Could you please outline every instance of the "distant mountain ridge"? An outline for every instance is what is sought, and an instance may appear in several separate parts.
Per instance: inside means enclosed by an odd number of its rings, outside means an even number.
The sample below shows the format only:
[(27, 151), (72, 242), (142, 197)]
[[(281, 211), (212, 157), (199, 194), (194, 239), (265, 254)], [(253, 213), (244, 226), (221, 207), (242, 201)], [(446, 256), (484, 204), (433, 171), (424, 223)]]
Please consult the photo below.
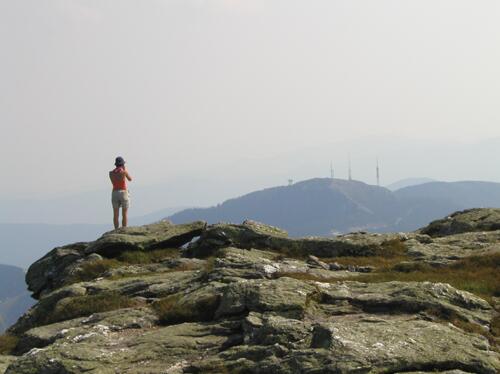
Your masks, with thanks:
[(51, 249), (69, 242), (84, 241), (90, 240), (103, 233), (112, 229), (112, 224), (104, 225), (86, 225), (82, 224), (66, 225), (34, 224), (12, 224), (0, 223), (0, 236), (2, 240), (0, 243), (0, 263), (26, 268), (34, 261), (39, 258), (42, 254)]
[(246, 219), (250, 219), (285, 228), (293, 236), (317, 235), (324, 236), (352, 231), (370, 231), (374, 232), (407, 231), (415, 230), (430, 221), (459, 210), (476, 207), (500, 207), (500, 184), (489, 182), (433, 182), (407, 187), (393, 192), (386, 188), (366, 184), (362, 182), (327, 178), (318, 178), (299, 182), (290, 186), (273, 187), (228, 200), (216, 206), (208, 208), (187, 209), (168, 217), (175, 223), (184, 223), (199, 219), (213, 223), (221, 221), (228, 222), (240, 222)]
[(24, 271), (20, 268), (12, 266), (0, 264), (0, 333), (1, 333), (18, 319), (34, 302), (27, 290)]
[(461, 181), (459, 182), (432, 182), (399, 189), (394, 193), (401, 199), (418, 199), (431, 198), (435, 200), (440, 200), (447, 201), (453, 204), (460, 205), (482, 207), (486, 207), (492, 204), (498, 204), (500, 201), (500, 183), (477, 181)]
[[(110, 189), (82, 192), (71, 195), (64, 195), (55, 197), (31, 199), (18, 199), (0, 198), (0, 223), (65, 225), (70, 224), (107, 224), (112, 223), (112, 211)], [(176, 195), (176, 190), (171, 191), (164, 185), (148, 187), (132, 186), (131, 193), (132, 208), (130, 212), (129, 220), (131, 224), (140, 225), (151, 223), (150, 219), (160, 216), (170, 215), (187, 207), (192, 204), (182, 204), (170, 207), (167, 197), (169, 198)]]
[(388, 190), (395, 191), (404, 188), (423, 184), (432, 182), (436, 182), (437, 181), (430, 178), (406, 178), (385, 186)]

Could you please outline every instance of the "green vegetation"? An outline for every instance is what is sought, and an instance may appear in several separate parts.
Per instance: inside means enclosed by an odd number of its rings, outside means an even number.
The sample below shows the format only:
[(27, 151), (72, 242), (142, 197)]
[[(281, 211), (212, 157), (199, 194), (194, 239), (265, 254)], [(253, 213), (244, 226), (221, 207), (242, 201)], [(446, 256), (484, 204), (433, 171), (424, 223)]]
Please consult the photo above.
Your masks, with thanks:
[(450, 265), (437, 268), (427, 264), (420, 264), (412, 268), (407, 268), (395, 266), (391, 268), (381, 269), (377, 273), (362, 275), (351, 279), (363, 282), (377, 282), (400, 281), (406, 282), (413, 281), (421, 282), (428, 281), (433, 282), (448, 283), (455, 288), (471, 292), (485, 299), (491, 303), (492, 301), (492, 296), (500, 297), (500, 253), (496, 253), (486, 255), (469, 257), (457, 261)]
[(19, 338), (16, 336), (8, 334), (3, 334), (5, 335), (0, 335), (0, 354), (4, 355), (8, 355), (12, 354), (18, 344)]
[(153, 308), (159, 319), (161, 324), (173, 324), (186, 322), (207, 321), (213, 320), (215, 312), (220, 302), (220, 295), (206, 295), (197, 297), (193, 300), (183, 301), (181, 294), (175, 294), (162, 299), (153, 303)]
[[(113, 269), (133, 264), (143, 264), (158, 263), (167, 259), (180, 257), (179, 249), (174, 249), (168, 248), (149, 251), (125, 251), (116, 258), (112, 259), (104, 259), (87, 262), (82, 265), (76, 272), (69, 277), (65, 283), (66, 286), (75, 283), (91, 281), (97, 278), (105, 276), (107, 272)], [(181, 265), (171, 271), (182, 271), (193, 270), (194, 266)]]
[(104, 312), (126, 308), (138, 306), (138, 302), (126, 296), (121, 295), (115, 292), (103, 292), (98, 294), (73, 297), (67, 298), (56, 304), (55, 308), (47, 314), (41, 322), (41, 325), (53, 323), (91, 315), (95, 313)]
[(366, 266), (373, 266), (379, 271), (386, 269), (391, 269), (395, 266), (403, 261), (407, 261), (409, 259), (405, 256), (366, 256), (352, 257), (348, 257), (340, 257), (323, 259), (321, 260), (327, 263), (331, 263), (335, 262), (341, 265)]
[[(380, 245), (370, 245), (360, 249), (344, 243), (345, 248), (340, 252), (352, 254), (349, 256), (338, 256), (326, 258), (324, 256), (321, 260), (325, 262), (331, 262), (346, 263), (354, 265), (370, 265), (374, 266), (373, 261), (374, 260), (386, 258), (387, 259), (391, 259), (390, 263), (396, 263), (407, 258), (407, 248), (403, 241), (399, 239), (392, 239), (384, 242)], [(310, 253), (301, 246), (291, 243), (287, 243), (287, 246), (282, 248), (269, 250), (277, 253), (274, 257), (274, 261), (281, 261), (287, 258), (292, 258), (300, 260), (306, 260)], [(357, 256), (356, 253), (362, 251), (363, 256)]]
[[(341, 257), (321, 259), (326, 262), (337, 262), (343, 265), (368, 266), (374, 266), (378, 272), (364, 274), (344, 279), (337, 278), (331, 280), (354, 280), (362, 282), (380, 282), (397, 281), (408, 282), (412, 281), (421, 282), (428, 281), (432, 282), (449, 283), (455, 288), (471, 292), (492, 303), (492, 296), (500, 297), (500, 253), (495, 253), (468, 257), (457, 261), (447, 266), (436, 267), (426, 263), (404, 262), (411, 259), (406, 255), (404, 243), (398, 240), (392, 240), (383, 244), (378, 251), (378, 255), (374, 256), (350, 257)], [(299, 279), (297, 275), (287, 275)]]
[(191, 372), (194, 374), (230, 374), (228, 373), (237, 374), (243, 374), (242, 370), (236, 370), (229, 371), (227, 367), (225, 366), (223, 362), (217, 359), (206, 359), (199, 363), (195, 366), (190, 367)]
[(215, 268), (215, 263), (216, 257), (210, 257), (206, 259), (206, 262), (203, 270), (205, 273), (209, 273), (213, 271)]
[(342, 265), (367, 266), (372, 266), (378, 269), (389, 269), (400, 262), (408, 260), (407, 251), (404, 242), (398, 239), (393, 239), (384, 242), (379, 246), (374, 247), (370, 250), (374, 255), (366, 256), (345, 256), (329, 258), (322, 258), (321, 260), (327, 263), (331, 263), (336, 262)]
[(407, 251), (406, 246), (402, 240), (398, 239), (392, 239), (382, 243), (381, 246), (375, 248), (374, 251), (375, 256), (395, 257), (399, 257), (406, 256)]
[[(402, 245), (396, 241), (391, 241), (381, 248), (379, 252), (385, 255), (356, 257), (342, 257), (321, 259), (326, 262), (337, 262), (344, 265), (375, 266), (377, 271), (373, 273), (361, 274), (347, 278), (324, 278), (307, 273), (280, 273), (275, 275), (279, 277), (288, 277), (304, 281), (335, 282), (349, 280), (370, 283), (397, 281), (406, 282), (424, 282), (447, 283), (456, 288), (473, 293), (489, 302), (500, 312), (500, 305), (495, 305), (493, 297), (500, 297), (500, 253), (492, 253), (480, 256), (467, 257), (445, 266), (433, 266), (427, 263), (408, 262), (409, 258), (405, 254), (404, 244)], [(498, 350), (498, 340), (500, 336), (500, 316), (495, 317), (491, 323), (489, 333), (477, 325), (464, 320), (456, 315), (447, 314), (442, 311), (427, 311), (440, 319), (451, 323), (465, 331), (483, 335), (489, 339), (492, 345)]]
[(216, 259), (215, 255), (210, 257), (206, 258), (206, 261), (201, 273), (200, 277), (200, 281), (204, 282), (208, 282), (209, 280), (209, 275), (215, 268), (215, 263)]
[[(498, 316), (494, 317), (491, 323), (490, 332), (491, 330), (492, 335), (498, 339), (500, 339), (500, 315), (496, 315)], [(498, 347), (498, 344), (497, 345)]]
[(498, 316), (493, 319), (491, 323), (490, 331), (487, 331), (481, 327), (477, 324), (469, 322), (454, 312), (450, 310), (443, 310), (431, 309), (426, 311), (426, 313), (439, 319), (450, 323), (464, 331), (471, 333), (476, 334), (482, 335), (488, 339), (490, 343), (494, 350), (500, 353), (500, 347), (497, 341), (499, 336), (498, 334), (500, 326), (500, 319)]
[(330, 277), (332, 278), (321, 277), (317, 275), (311, 273), (303, 272), (278, 272), (274, 274), (275, 279), (276, 278), (286, 277), (304, 281), (314, 281), (318, 282), (331, 283), (336, 282), (340, 280), (338, 277)]
[[(385, 241), (381, 246), (374, 247), (372, 251), (375, 254), (371, 256), (352, 256), (321, 258), (321, 261), (328, 263), (337, 263), (342, 265), (365, 266), (372, 266), (381, 271), (389, 270), (403, 261), (409, 260), (406, 254), (406, 247), (403, 241), (396, 239)], [(347, 279), (335, 277), (328, 278), (322, 277), (309, 273), (295, 273), (297, 272), (287, 273), (284, 272), (275, 274), (276, 278), (283, 277), (287, 277), (307, 281), (330, 282), (335, 282), (341, 280), (360, 280), (358, 276)], [(285, 256), (281, 252), (274, 260), (282, 260)], [(366, 281), (364, 276), (361, 281)]]
[(103, 259), (85, 263), (80, 267), (78, 271), (69, 278), (66, 282), (67, 285), (70, 284), (81, 282), (91, 281), (97, 278), (104, 276), (106, 272), (121, 265), (120, 262), (114, 259)]
[(278, 255), (276, 257), (277, 260), (281, 260), (287, 258), (292, 258), (300, 260), (304, 260), (307, 259), (308, 255), (300, 246), (295, 246), (291, 243), (285, 247), (283, 247), (279, 249), (273, 249), (274, 252), (278, 252)]
[(173, 248), (169, 248), (165, 249), (160, 249), (148, 251), (126, 251), (122, 253), (118, 256), (118, 260), (124, 263), (129, 264), (141, 264), (158, 263), (171, 258), (176, 258), (180, 256), (179, 249)]

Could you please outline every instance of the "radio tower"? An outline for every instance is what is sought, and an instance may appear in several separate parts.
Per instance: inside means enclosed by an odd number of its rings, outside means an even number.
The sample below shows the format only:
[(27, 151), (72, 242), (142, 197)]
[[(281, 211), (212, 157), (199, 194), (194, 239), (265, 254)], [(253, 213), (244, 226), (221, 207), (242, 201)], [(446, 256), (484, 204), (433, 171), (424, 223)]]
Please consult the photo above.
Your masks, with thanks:
[(376, 163), (376, 172), (377, 186), (380, 186), (380, 178), (379, 165), (379, 161), (377, 156)]
[(331, 179), (334, 179), (334, 173), (333, 162), (331, 162), (330, 167), (330, 173)]
[(352, 177), (351, 162), (351, 158), (349, 153), (348, 160), (348, 180), (351, 181), (352, 181)]

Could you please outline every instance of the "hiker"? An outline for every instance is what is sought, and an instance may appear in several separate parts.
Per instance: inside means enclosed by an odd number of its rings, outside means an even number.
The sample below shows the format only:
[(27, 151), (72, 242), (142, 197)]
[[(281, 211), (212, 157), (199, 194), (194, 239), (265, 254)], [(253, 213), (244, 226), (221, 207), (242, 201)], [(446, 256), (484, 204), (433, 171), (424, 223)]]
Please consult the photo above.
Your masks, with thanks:
[(113, 217), (114, 228), (117, 229), (119, 226), (119, 211), (122, 207), (122, 226), (127, 228), (128, 218), (128, 209), (130, 205), (129, 193), (127, 187), (127, 181), (133, 181), (125, 166), (125, 160), (121, 157), (117, 157), (115, 160), (115, 169), (109, 172), (110, 179), (113, 186), (112, 197), (112, 203), (114, 216)]

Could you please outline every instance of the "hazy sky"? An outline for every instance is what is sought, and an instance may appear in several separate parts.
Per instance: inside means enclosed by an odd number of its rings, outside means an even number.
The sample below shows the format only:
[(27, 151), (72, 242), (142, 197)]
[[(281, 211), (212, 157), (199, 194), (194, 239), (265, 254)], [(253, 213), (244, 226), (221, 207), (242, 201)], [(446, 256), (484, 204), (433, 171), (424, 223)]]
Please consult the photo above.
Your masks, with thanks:
[[(116, 155), (124, 156), (137, 184), (173, 183), (195, 176), (202, 182), (210, 174), (207, 188), (223, 188), (221, 182), (233, 184), (230, 193), (283, 182), (289, 177), (299, 179), (328, 173), (330, 158), (345, 172), (347, 153), (351, 152), (358, 178), (373, 183), (372, 173), (376, 155), (381, 156), (387, 183), (409, 176), (427, 176), (440, 179), (486, 179), (500, 181), (500, 168), (494, 170), (500, 155), (500, 1), (491, 0), (134, 0), (0, 0), (0, 192), (3, 198), (39, 197), (108, 187), (107, 173)], [(183, 196), (178, 205), (189, 204), (189, 196)]]

